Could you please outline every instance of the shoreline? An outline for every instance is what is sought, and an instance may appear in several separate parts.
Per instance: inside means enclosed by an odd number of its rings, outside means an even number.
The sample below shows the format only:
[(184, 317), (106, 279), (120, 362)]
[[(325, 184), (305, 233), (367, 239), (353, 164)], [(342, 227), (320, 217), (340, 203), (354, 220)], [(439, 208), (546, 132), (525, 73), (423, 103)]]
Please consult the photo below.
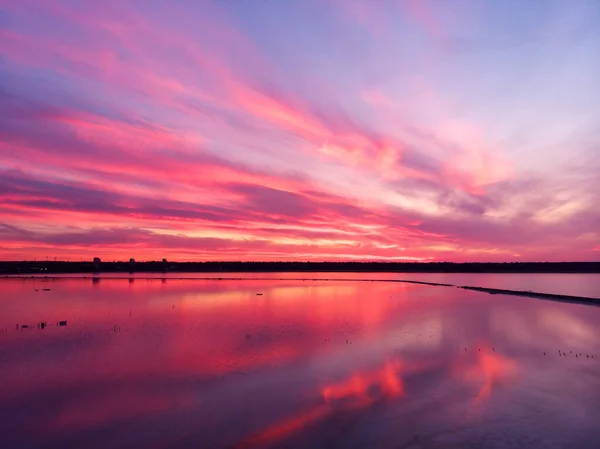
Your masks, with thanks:
[(170, 262), (165, 259), (161, 261), (136, 261), (132, 259), (128, 261), (103, 262), (97, 259), (93, 261), (0, 261), (0, 275), (35, 274), (57, 274), (132, 273), (508, 273), (512, 274), (523, 273), (561, 273), (584, 274), (600, 273), (600, 262), (459, 262), (361, 262), (352, 261), (338, 262), (251, 262), (229, 261), (185, 262)]
[(93, 276), (81, 275), (63, 276), (41, 275), (3, 275), (0, 279), (57, 280), (90, 280), (94, 283), (98, 283), (103, 280), (126, 280), (130, 282), (137, 280), (149, 280), (164, 281), (169, 280), (232, 281), (291, 281), (354, 282), (374, 282), (403, 283), (441, 287), (457, 288), (484, 293), (526, 297), (572, 303), (600, 306), (600, 298), (572, 295), (556, 294), (540, 292), (467, 286), (452, 284), (401, 279), (320, 278), (274, 278), (224, 277), (183, 277), (165, 276), (161, 277), (125, 276)]

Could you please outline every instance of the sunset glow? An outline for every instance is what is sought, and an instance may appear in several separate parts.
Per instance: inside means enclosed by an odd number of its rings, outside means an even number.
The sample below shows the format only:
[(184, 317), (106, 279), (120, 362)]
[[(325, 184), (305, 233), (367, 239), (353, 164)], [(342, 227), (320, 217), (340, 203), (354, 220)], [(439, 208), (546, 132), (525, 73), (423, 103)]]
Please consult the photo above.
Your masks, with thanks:
[(513, 380), (516, 374), (516, 363), (508, 357), (498, 354), (485, 343), (478, 351), (476, 361), (473, 366), (467, 366), (464, 364), (456, 364), (455, 371), (460, 374), (465, 380), (478, 386), (478, 391), (475, 400), (476, 403), (480, 403), (487, 399), (495, 388)]
[(370, 406), (376, 402), (397, 398), (404, 394), (403, 382), (401, 376), (402, 363), (396, 360), (389, 360), (381, 369), (371, 372), (354, 374), (349, 379), (326, 386), (321, 393), (326, 403), (316, 406), (312, 409), (277, 423), (239, 443), (237, 447), (247, 447), (260, 446), (272, 443), (285, 438), (333, 415), (350, 410), (357, 410)]
[(161, 260), (337, 260), (438, 261), (598, 260), (600, 244), (599, 113), (600, 46), (599, 9), (597, 1), (535, 1), (525, 10), (518, 2), (307, 0), (256, 3), (251, 1), (218, 2), (0, 0), (0, 260), (45, 259)]
[(349, 380), (336, 384), (328, 386), (323, 389), (323, 397), (327, 402), (342, 401), (347, 401), (346, 405), (353, 406), (369, 405), (380, 396), (384, 398), (392, 398), (400, 396), (404, 393), (404, 388), (402, 380), (399, 374), (403, 365), (398, 361), (388, 361), (383, 368), (375, 372), (356, 374), (352, 376)]

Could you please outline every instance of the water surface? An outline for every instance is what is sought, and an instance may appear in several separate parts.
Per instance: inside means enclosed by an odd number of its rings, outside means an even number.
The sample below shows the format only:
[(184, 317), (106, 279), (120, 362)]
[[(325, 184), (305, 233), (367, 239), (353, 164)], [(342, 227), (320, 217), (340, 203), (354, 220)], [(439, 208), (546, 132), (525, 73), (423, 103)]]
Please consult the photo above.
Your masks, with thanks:
[(151, 278), (158, 279), (165, 278), (169, 279), (180, 278), (223, 278), (266, 279), (343, 279), (354, 280), (358, 279), (377, 280), (409, 280), (467, 286), (526, 291), (596, 298), (600, 298), (600, 273), (500, 273), (343, 273), (332, 272), (322, 273), (303, 272), (261, 273), (187, 273), (168, 272), (164, 273), (113, 273), (85, 274), (60, 274), (51, 276), (64, 277), (135, 278), (140, 279)]
[(272, 280), (74, 279), (1, 279), (0, 284), (0, 447), (172, 448), (279, 447), (343, 448), (362, 447), (392, 448), (427, 447), (600, 447), (597, 413), (600, 408), (600, 307), (473, 292), (452, 288), (377, 282)]

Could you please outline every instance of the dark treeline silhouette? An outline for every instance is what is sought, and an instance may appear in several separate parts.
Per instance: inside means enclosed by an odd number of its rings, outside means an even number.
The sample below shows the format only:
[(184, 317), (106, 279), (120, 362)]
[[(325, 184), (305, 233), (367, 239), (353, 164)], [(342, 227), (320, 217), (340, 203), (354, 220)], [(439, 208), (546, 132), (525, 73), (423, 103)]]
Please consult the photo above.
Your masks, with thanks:
[(196, 262), (171, 262), (161, 261), (138, 262), (132, 261), (106, 262), (15, 261), (0, 262), (0, 274), (42, 274), (112, 272), (205, 272), (352, 272), (397, 272), (414, 273), (418, 272), (451, 273), (600, 273), (600, 262), (523, 262), (501, 263), (468, 263), (434, 262), (429, 263), (407, 262), (250, 262), (228, 261)]

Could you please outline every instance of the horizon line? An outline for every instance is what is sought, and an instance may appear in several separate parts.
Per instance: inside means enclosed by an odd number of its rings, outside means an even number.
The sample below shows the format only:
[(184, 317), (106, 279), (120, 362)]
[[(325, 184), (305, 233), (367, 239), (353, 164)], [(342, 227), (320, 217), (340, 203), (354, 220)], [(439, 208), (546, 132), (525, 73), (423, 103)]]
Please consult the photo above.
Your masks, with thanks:
[[(397, 261), (383, 260), (277, 260), (260, 261), (228, 260), (170, 260), (166, 259), (154, 260), (136, 260), (131, 260), (99, 260), (100, 263), (195, 263), (231, 263), (254, 264), (270, 264), (274, 263), (285, 264), (301, 263), (304, 264), (321, 264), (326, 263), (335, 264), (342, 263), (365, 264), (379, 263), (380, 264), (484, 264), (568, 264), (581, 264), (600, 263), (600, 260), (594, 261), (490, 261), (464, 261), (460, 262), (448, 261), (413, 261), (401, 260)], [(0, 260), (1, 264), (8, 263), (94, 263), (94, 259), (80, 260), (31, 260), (26, 259), (22, 260)]]

